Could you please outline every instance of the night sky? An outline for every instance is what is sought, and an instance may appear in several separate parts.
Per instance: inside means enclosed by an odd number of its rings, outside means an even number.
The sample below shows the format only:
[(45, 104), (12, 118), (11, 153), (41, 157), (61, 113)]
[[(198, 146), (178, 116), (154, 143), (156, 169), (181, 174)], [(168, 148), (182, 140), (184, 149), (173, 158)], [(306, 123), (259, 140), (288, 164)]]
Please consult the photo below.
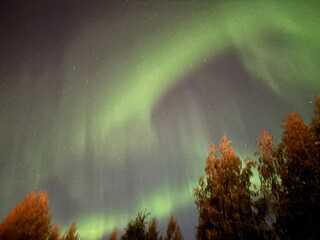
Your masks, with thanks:
[(290, 111), (299, 111), (307, 121), (313, 106), (312, 100), (320, 91), (320, 7), (318, 1), (284, 1), (193, 1), (189, 0), (135, 1), (53, 1), (45, 0), (23, 1), (8, 0), (0, 2), (0, 215), (1, 219), (27, 193), (34, 190), (48, 191), (54, 221), (64, 225), (76, 221), (82, 239), (96, 239), (116, 227), (121, 227), (140, 210), (146, 209), (163, 222), (172, 214), (177, 216), (186, 239), (193, 239), (197, 217), (192, 191), (199, 176), (203, 174), (208, 144), (217, 142), (224, 133), (229, 136), (238, 152), (243, 158), (254, 155), (256, 138), (262, 129), (267, 129), (279, 138), (282, 120)]

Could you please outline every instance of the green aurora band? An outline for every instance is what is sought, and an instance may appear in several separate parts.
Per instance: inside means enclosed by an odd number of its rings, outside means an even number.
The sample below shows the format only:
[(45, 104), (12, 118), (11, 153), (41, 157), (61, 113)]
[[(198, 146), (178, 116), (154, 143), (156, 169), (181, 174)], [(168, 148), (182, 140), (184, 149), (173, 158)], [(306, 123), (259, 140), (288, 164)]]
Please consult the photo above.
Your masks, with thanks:
[[(114, 145), (110, 154), (112, 159), (113, 152), (121, 152), (126, 135), (123, 129), (132, 124), (143, 126), (138, 132), (132, 132), (132, 136), (144, 136), (138, 141), (130, 140), (135, 149), (152, 152), (156, 147), (157, 137), (152, 126), (151, 114), (155, 105), (167, 91), (173, 87), (188, 72), (200, 66), (204, 59), (217, 56), (230, 49), (237, 50), (244, 65), (251, 74), (262, 81), (281, 96), (283, 89), (293, 92), (297, 89), (320, 90), (319, 53), (320, 31), (316, 31), (320, 25), (320, 20), (316, 1), (312, 3), (306, 4), (301, 1), (253, 1), (243, 2), (237, 3), (225, 3), (214, 6), (197, 15), (192, 15), (164, 32), (149, 34), (142, 46), (135, 49), (127, 60), (124, 72), (115, 67), (112, 76), (112, 85), (106, 86), (102, 85), (97, 94), (102, 96), (100, 103), (96, 106), (95, 127), (92, 134), (94, 138), (96, 154), (103, 155), (103, 149), (110, 135), (113, 139)], [(99, 214), (79, 216), (78, 223), (80, 235), (85, 239), (96, 239), (116, 226), (120, 227), (127, 223), (128, 218), (134, 216), (137, 211), (147, 208), (153, 216), (161, 218), (166, 217), (175, 209), (189, 205), (193, 203), (192, 190), (196, 182), (196, 178), (192, 178), (186, 185), (174, 191), (165, 185), (148, 195), (141, 196), (141, 201), (131, 213), (110, 212), (109, 218)], [(190, 163), (195, 172), (193, 176), (198, 176), (201, 172), (205, 156), (202, 146), (210, 141), (210, 137), (206, 138), (205, 130), (196, 130), (187, 137), (193, 139), (186, 142), (184, 148), (191, 150), (195, 160)], [(65, 59), (68, 67), (75, 61), (74, 57), (85, 46), (86, 36), (92, 34), (92, 29), (98, 29), (94, 26), (88, 26), (71, 45)], [(82, 122), (74, 126), (75, 132), (71, 141), (73, 151), (80, 155), (85, 151), (86, 135)], [(285, 46), (274, 47), (268, 44), (269, 36), (280, 37)], [(102, 82), (105, 77), (104, 66), (100, 66), (96, 75)], [(75, 76), (73, 72), (67, 71), (67, 78), (82, 78), (84, 82), (87, 76)], [(67, 106), (72, 104), (72, 96), (67, 96), (61, 101)], [(120, 167), (124, 164), (121, 160), (121, 156), (117, 155), (119, 160), (111, 162), (115, 167)], [(236, 120), (240, 125), (242, 120)]]

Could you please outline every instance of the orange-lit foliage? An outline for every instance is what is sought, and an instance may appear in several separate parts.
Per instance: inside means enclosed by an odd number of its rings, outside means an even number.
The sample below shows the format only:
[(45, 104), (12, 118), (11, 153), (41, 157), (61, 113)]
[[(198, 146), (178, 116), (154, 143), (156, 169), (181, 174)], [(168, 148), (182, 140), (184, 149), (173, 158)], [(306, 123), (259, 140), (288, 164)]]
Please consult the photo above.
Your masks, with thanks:
[(280, 155), (283, 163), (281, 174), (281, 179), (284, 190), (281, 200), (281, 209), (287, 211), (278, 218), (283, 227), (284, 225), (284, 230), (290, 234), (292, 239), (296, 239), (307, 238), (316, 239), (320, 237), (320, 233), (317, 226), (320, 224), (319, 216), (320, 212), (320, 151), (318, 143), (319, 135), (317, 124), (319, 120), (319, 100), (317, 100), (314, 119), (310, 125), (305, 124), (301, 116), (296, 113), (290, 114), (283, 125), (284, 130), (281, 143), (277, 151), (283, 153)]
[(117, 240), (117, 231), (118, 230), (114, 229), (111, 234), (109, 239), (112, 240)]
[(262, 131), (257, 143), (258, 147), (258, 158), (256, 166), (259, 174), (260, 182), (260, 187), (258, 195), (259, 199), (256, 200), (255, 203), (258, 213), (257, 218), (259, 229), (259, 234), (261, 238), (266, 239), (277, 239), (278, 235), (275, 230), (276, 220), (279, 213), (280, 207), (280, 198), (282, 189), (281, 186), (281, 178), (280, 174), (281, 168), (283, 164), (277, 156), (274, 148), (272, 135), (266, 131)]
[(53, 225), (50, 230), (50, 232), (48, 240), (59, 240), (60, 238), (60, 231), (58, 226), (57, 225)]
[(56, 225), (51, 225), (48, 202), (48, 197), (46, 193), (42, 192), (31, 192), (26, 196), (24, 200), (17, 205), (8, 215), (0, 225), (0, 239), (3, 240), (75, 240), (79, 239), (77, 233), (75, 224), (72, 224), (69, 228), (66, 234), (62, 237), (60, 237), (59, 227)]
[[(267, 185), (272, 185), (272, 183), (276, 179), (272, 179), (273, 174), (272, 173), (276, 172), (277, 166), (275, 166), (275, 162), (273, 158), (273, 139), (272, 135), (268, 132), (267, 131), (263, 131), (258, 141), (259, 159), (260, 164), (259, 165), (259, 172), (261, 175), (263, 182)], [(265, 186), (263, 187), (267, 187), (269, 186)]]
[(29, 239), (36, 240), (47, 240), (49, 236), (50, 230), (50, 219), (48, 205), (48, 198), (46, 193), (40, 192), (32, 192), (26, 196), (24, 200), (15, 207), (4, 220), (0, 227), (0, 240), (25, 240)]
[[(320, 239), (320, 184), (320, 97), (315, 100), (315, 109), (311, 124), (306, 124), (298, 113), (291, 113), (284, 122), (281, 142), (277, 145), (273, 145), (273, 139), (270, 133), (263, 131), (258, 141), (258, 160), (242, 168), (240, 159), (235, 154), (228, 139), (224, 137), (218, 148), (212, 145), (207, 159), (204, 177), (200, 178), (198, 187), (195, 191), (196, 202), (199, 212), (198, 239), (248, 239), (252, 238), (267, 239)], [(257, 169), (260, 180), (260, 187), (256, 193), (250, 191), (250, 180), (252, 165)]]
[[(284, 124), (284, 130), (281, 144), (279, 148), (281, 148), (283, 152), (284, 171), (282, 171), (282, 183), (287, 189), (289, 196), (298, 199), (303, 197), (302, 201), (305, 201), (305, 196), (301, 196), (301, 194), (307, 194), (305, 184), (318, 188), (318, 186), (313, 185), (313, 180), (319, 177), (319, 159), (316, 158), (317, 152), (317, 147), (316, 140), (310, 126), (306, 125), (300, 115), (294, 113), (289, 115)], [(317, 189), (309, 189), (310, 193)]]
[(214, 145), (210, 147), (209, 155), (206, 162), (205, 177), (200, 178), (199, 185), (195, 190), (196, 204), (199, 211), (199, 223), (197, 231), (197, 239), (236, 239), (242, 236), (249, 238), (255, 231), (255, 225), (253, 215), (253, 208), (251, 199), (250, 180), (252, 164), (250, 163), (244, 166), (232, 147), (230, 141), (227, 137), (223, 137), (220, 142), (218, 148)]
[[(199, 223), (197, 229), (197, 240), (246, 239), (320, 239), (320, 100), (319, 96), (315, 102), (315, 109), (311, 124), (306, 124), (298, 113), (291, 113), (283, 124), (283, 132), (281, 141), (278, 145), (274, 145), (272, 135), (264, 130), (258, 140), (258, 160), (242, 162), (232, 147), (230, 141), (227, 137), (223, 137), (218, 146), (213, 145), (210, 147), (205, 169), (205, 176), (199, 179), (199, 184), (195, 191), (195, 199), (199, 214)], [(0, 240), (79, 240), (75, 224), (71, 225), (66, 233), (60, 238), (58, 225), (51, 225), (46, 192), (32, 192), (12, 210), (0, 225)], [(148, 223), (146, 213), (139, 213), (135, 219), (129, 222), (121, 239), (126, 240), (179, 240), (183, 238), (175, 218), (171, 217), (164, 237), (160, 236), (155, 218)], [(260, 182), (260, 188), (253, 190), (251, 180), (253, 168), (258, 171)], [(111, 236), (111, 240), (117, 240), (117, 233), (115, 230)]]

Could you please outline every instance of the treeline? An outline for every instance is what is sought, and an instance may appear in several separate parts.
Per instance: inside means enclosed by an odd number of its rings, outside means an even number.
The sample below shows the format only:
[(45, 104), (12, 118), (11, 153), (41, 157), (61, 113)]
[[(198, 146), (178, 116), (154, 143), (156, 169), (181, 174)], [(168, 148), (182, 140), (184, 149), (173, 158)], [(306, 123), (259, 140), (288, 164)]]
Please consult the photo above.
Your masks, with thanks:
[(195, 190), (196, 203), (199, 214), (199, 220), (197, 228), (197, 239), (203, 240), (210, 239), (320, 239), (320, 97), (315, 99), (314, 112), (311, 123), (306, 124), (300, 115), (296, 113), (289, 114), (283, 123), (283, 131), (280, 143), (274, 144), (272, 135), (264, 130), (257, 142), (256, 160), (240, 160), (226, 137), (222, 138), (218, 146), (213, 145), (210, 149), (205, 168), (205, 176), (200, 178), (198, 186)]
[[(70, 225), (65, 234), (61, 234), (59, 227), (51, 222), (50, 212), (48, 205), (48, 197), (46, 193), (42, 192), (31, 192), (25, 197), (23, 201), (16, 206), (8, 215), (0, 225), (0, 240), (80, 240), (80, 236), (77, 232), (76, 226), (74, 223)], [(125, 240), (141, 239), (146, 240), (182, 240), (183, 238), (179, 227), (174, 217), (171, 217), (168, 223), (166, 232), (164, 236), (161, 236), (158, 230), (157, 221), (155, 218), (149, 221), (147, 219), (149, 214), (145, 212), (139, 212), (135, 218), (129, 222), (126, 228), (121, 232), (124, 232), (120, 239)], [(118, 234), (117, 230), (114, 230), (109, 237), (110, 240), (114, 240), (118, 239)]]
[[(263, 131), (257, 142), (256, 159), (240, 159), (234, 150), (229, 139), (224, 136), (218, 145), (211, 146), (207, 157), (204, 176), (200, 178), (197, 186), (194, 190), (195, 201), (199, 216), (196, 234), (196, 240), (217, 240), (228, 239), (232, 240), (253, 239), (283, 239), (287, 240), (304, 239), (320, 239), (320, 98), (316, 98), (314, 112), (311, 122), (307, 124), (298, 113), (293, 113), (288, 116), (283, 123), (283, 133), (279, 143), (274, 143), (272, 135), (266, 131)], [(13, 209), (0, 225), (0, 240), (69, 240), (80, 239), (77, 233), (76, 227), (73, 223), (65, 234), (61, 234), (58, 226), (51, 223), (48, 205), (48, 199), (46, 193), (30, 193), (24, 200)], [(110, 239), (135, 240), (178, 240), (183, 239), (180, 229), (174, 217), (170, 218), (166, 231), (162, 236), (159, 232), (156, 219), (148, 220), (148, 213), (139, 213), (136, 218), (130, 221), (125, 229), (119, 232), (115, 231), (111, 234)]]

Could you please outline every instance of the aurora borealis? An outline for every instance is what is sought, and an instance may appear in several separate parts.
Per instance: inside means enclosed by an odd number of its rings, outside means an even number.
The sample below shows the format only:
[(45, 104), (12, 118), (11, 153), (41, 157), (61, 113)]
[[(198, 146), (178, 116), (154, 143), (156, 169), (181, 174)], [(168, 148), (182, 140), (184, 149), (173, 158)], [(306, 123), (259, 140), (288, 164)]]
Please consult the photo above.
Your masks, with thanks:
[(197, 179), (202, 174), (208, 144), (215, 142), (224, 134), (230, 136), (240, 155), (244, 157), (253, 154), (255, 141), (261, 129), (268, 129), (277, 136), (281, 121), (288, 111), (298, 111), (306, 115), (312, 110), (312, 98), (320, 92), (320, 30), (319, 3), (312, 1), (305, 3), (299, 1), (174, 1), (36, 1), (32, 4), (7, 1), (1, 9), (0, 120), (0, 187), (1, 218), (27, 192), (39, 189), (48, 191), (54, 218), (63, 225), (76, 220), (83, 239), (96, 239), (116, 226), (121, 226), (138, 211), (145, 209), (161, 219), (173, 214), (177, 216), (187, 239), (192, 238), (195, 217), (192, 190)]

